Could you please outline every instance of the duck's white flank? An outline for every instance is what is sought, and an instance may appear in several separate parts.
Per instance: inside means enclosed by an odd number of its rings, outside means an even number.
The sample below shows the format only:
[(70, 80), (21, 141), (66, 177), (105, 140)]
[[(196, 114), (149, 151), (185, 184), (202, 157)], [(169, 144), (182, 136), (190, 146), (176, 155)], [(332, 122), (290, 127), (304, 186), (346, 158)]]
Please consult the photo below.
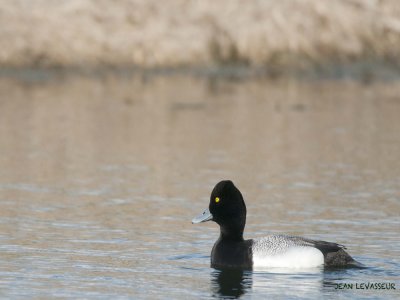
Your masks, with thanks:
[(254, 243), (252, 247), (253, 257), (253, 267), (266, 267), (289, 268), (311, 268), (320, 266), (324, 264), (324, 257), (321, 251), (313, 246), (307, 241), (301, 238), (281, 235), (272, 235), (263, 238), (254, 240)]
[(261, 252), (253, 252), (253, 267), (266, 267), (289, 268), (311, 268), (321, 266), (324, 264), (324, 259), (323, 255), (321, 251), (317, 249), (312, 247), (297, 246), (286, 250), (284, 253), (274, 254), (268, 254)]

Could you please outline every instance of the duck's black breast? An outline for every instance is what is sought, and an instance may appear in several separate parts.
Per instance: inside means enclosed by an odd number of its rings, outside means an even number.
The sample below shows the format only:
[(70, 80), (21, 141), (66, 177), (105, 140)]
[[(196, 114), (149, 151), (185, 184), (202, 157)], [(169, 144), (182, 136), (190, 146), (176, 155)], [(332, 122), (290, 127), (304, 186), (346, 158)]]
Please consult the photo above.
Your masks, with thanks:
[(213, 247), (211, 254), (211, 266), (215, 268), (236, 268), (251, 269), (253, 264), (252, 257), (252, 248), (253, 240), (243, 240), (239, 241), (235, 240), (228, 240), (220, 238), (216, 242)]

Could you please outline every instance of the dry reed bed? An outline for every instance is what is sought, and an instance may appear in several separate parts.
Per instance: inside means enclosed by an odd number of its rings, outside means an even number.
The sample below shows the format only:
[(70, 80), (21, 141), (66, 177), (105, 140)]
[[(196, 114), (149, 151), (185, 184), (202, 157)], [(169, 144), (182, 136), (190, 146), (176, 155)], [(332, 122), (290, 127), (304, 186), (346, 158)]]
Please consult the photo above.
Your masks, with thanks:
[(400, 49), (400, 6), (398, 0), (340, 0), (332, 1), (310, 0), (249, 1), (231, 0), (220, 1), (206, 0), (199, 1), (179, 0), (160, 1), (152, 0), (71, 0), (65, 1), (43, 0), (0, 0), (0, 66), (4, 67), (135, 66), (146, 68), (162, 67), (197, 66), (238, 63), (256, 67), (273, 66), (299, 67), (330, 62), (346, 63), (365, 59), (398, 63)]

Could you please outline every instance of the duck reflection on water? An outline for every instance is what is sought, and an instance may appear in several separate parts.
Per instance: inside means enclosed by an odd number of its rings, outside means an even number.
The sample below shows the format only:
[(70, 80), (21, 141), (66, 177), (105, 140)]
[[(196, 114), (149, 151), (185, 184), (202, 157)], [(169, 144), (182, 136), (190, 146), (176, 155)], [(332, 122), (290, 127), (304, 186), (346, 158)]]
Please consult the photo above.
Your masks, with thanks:
[(251, 289), (252, 285), (252, 271), (248, 270), (236, 269), (214, 269), (211, 274), (211, 284), (212, 288), (213, 296), (220, 297), (227, 297), (238, 298)]
[[(266, 270), (252, 270), (240, 269), (220, 268), (218, 269), (213, 269), (211, 273), (211, 288), (212, 296), (218, 298), (239, 298), (249, 292), (254, 296), (261, 295), (268, 295), (272, 297), (278, 296), (297, 297), (299, 296), (304, 297), (310, 296), (320, 298), (324, 289), (332, 290), (332, 285), (324, 281), (325, 275), (322, 268), (318, 269), (307, 269), (289, 272), (285, 269), (278, 268)], [(328, 279), (335, 281), (337, 280), (336, 276), (342, 274), (332, 273)], [(346, 270), (342, 270), (338, 272), (346, 272)]]

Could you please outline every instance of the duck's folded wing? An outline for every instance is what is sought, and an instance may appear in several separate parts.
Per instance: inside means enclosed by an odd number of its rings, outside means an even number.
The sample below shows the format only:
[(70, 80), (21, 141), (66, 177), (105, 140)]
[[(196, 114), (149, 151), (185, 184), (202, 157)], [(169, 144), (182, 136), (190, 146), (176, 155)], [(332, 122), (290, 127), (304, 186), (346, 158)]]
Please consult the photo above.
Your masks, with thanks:
[(272, 253), (283, 252), (293, 247), (313, 247), (318, 249), (325, 255), (331, 252), (336, 252), (342, 249), (346, 249), (344, 245), (323, 241), (317, 241), (301, 237), (296, 236), (284, 235), (272, 235), (254, 240), (254, 247), (267, 252)]
[(312, 241), (314, 245), (314, 247), (318, 249), (325, 255), (327, 253), (340, 251), (339, 250), (345, 249), (347, 248), (343, 245), (335, 243), (323, 241)]

